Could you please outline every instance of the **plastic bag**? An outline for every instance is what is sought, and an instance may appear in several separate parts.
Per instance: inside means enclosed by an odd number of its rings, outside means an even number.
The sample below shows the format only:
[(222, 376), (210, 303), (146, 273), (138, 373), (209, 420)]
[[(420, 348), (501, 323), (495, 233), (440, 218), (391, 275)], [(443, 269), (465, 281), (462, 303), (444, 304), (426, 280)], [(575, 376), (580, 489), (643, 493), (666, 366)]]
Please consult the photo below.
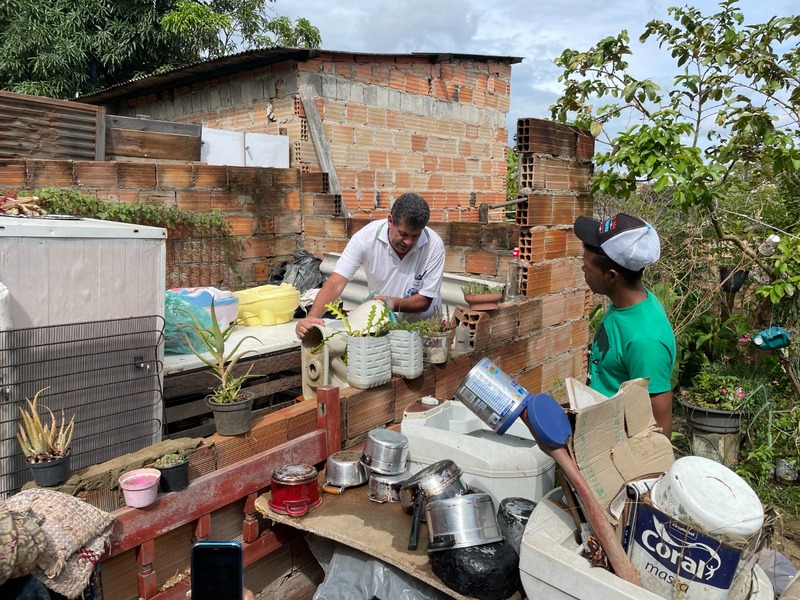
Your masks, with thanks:
[(371, 600), (376, 597), (385, 600), (448, 600), (449, 596), (420, 580), (394, 566), (383, 562), (356, 549), (329, 539), (309, 533), (306, 538), (309, 548), (325, 572), (325, 579), (317, 588), (312, 600)]
[(290, 284), (302, 293), (308, 290), (321, 287), (324, 279), (320, 269), (321, 260), (305, 250), (294, 253), (294, 263), (282, 263), (273, 277), (271, 281), (286, 283)]
[(189, 326), (194, 327), (195, 323), (185, 311), (194, 316), (202, 327), (212, 327), (211, 315), (203, 308), (195, 305), (182, 298), (180, 294), (170, 291), (166, 291), (165, 304), (165, 341), (164, 350), (165, 354), (194, 354), (186, 339), (187, 334), (193, 346), (198, 349), (203, 348), (202, 340)]

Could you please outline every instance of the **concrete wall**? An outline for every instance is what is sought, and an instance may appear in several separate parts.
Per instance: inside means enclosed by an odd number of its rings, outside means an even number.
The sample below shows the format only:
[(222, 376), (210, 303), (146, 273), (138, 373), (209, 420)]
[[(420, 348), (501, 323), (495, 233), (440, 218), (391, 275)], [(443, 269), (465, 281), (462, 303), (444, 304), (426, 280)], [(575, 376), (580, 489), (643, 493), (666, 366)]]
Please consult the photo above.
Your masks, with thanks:
[(301, 84), (308, 84), (316, 91), (316, 104), (341, 188), (342, 200), (348, 210), (375, 217), (384, 215), (395, 197), (410, 190), (422, 194), (433, 208), (433, 221), (478, 221), (477, 206), (505, 201), (506, 148), (508, 132), (504, 121), (509, 108), (511, 64), (499, 60), (447, 58), (432, 63), (429, 57), (336, 54), (324, 54), (305, 62), (285, 62), (129, 100), (109, 107), (109, 112), (129, 116), (145, 114), (154, 119), (199, 123), (210, 128), (289, 135), (291, 147), (291, 165), (309, 173), (321, 169), (298, 90)]

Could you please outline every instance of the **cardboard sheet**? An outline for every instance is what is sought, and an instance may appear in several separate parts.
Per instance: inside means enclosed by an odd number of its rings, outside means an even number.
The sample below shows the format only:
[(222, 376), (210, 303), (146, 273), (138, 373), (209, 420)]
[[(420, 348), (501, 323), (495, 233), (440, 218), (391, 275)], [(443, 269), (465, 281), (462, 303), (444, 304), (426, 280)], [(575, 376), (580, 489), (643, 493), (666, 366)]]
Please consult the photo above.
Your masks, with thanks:
[[(365, 486), (347, 489), (342, 495), (323, 493), (323, 503), (312, 509), (305, 516), (293, 517), (273, 512), (269, 507), (269, 493), (259, 496), (255, 503), (256, 509), (267, 519), (334, 540), (361, 551), (398, 568), (425, 583), (458, 600), (469, 600), (446, 586), (431, 570), (427, 554), (428, 533), (425, 523), (421, 523), (418, 549), (412, 552), (407, 549), (411, 525), (411, 516), (406, 514), (399, 503), (376, 503), (369, 500)], [(518, 591), (512, 596), (511, 600), (520, 600), (520, 595)]]
[(675, 461), (670, 441), (656, 429), (646, 379), (637, 379), (623, 383), (619, 392), (610, 398), (605, 397), (576, 380), (569, 377), (566, 382), (570, 403), (570, 411), (574, 417), (574, 431), (568, 446), (569, 452), (584, 476), (598, 501), (604, 509), (608, 509), (612, 501), (628, 482), (665, 471)]

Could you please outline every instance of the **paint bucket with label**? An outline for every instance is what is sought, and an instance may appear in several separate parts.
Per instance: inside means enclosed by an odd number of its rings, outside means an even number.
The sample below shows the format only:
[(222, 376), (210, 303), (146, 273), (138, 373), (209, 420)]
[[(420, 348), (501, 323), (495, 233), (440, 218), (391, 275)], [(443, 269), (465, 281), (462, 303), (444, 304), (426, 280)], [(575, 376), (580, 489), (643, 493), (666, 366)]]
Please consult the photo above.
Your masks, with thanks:
[(528, 401), (532, 396), (519, 383), (515, 381), (490, 360), (484, 357), (474, 366), (458, 387), (454, 396), (465, 405), (497, 434), (502, 435), (525, 409)]

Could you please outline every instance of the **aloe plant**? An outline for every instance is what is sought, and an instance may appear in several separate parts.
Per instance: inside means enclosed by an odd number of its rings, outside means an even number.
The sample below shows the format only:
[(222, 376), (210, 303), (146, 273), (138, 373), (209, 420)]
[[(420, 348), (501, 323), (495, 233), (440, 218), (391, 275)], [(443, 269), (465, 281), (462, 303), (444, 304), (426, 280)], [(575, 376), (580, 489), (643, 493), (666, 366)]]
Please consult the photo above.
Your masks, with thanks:
[[(232, 323), (222, 331), (217, 320), (213, 298), (210, 308), (212, 327), (203, 327), (192, 313), (184, 309), (180, 309), (190, 317), (195, 325), (183, 325), (195, 333), (202, 342), (203, 350), (195, 347), (190, 336), (184, 331), (187, 343), (195, 356), (211, 368), (212, 374), (220, 381), (219, 385), (211, 388), (210, 401), (222, 404), (236, 401), (241, 394), (241, 388), (245, 381), (251, 377), (252, 365), (244, 375), (234, 376), (233, 371), (240, 359), (249, 354), (258, 354), (254, 349), (239, 352), (242, 343), (248, 339), (259, 341), (255, 336), (249, 335), (239, 340), (230, 352), (226, 352), (226, 344), (235, 330), (236, 322)], [(211, 358), (207, 358), (206, 354), (210, 354)]]
[(75, 420), (75, 415), (67, 424), (63, 409), (61, 416), (61, 424), (59, 425), (55, 416), (49, 407), (43, 406), (50, 416), (50, 423), (44, 422), (38, 413), (38, 402), (40, 394), (50, 388), (46, 387), (37, 391), (32, 400), (26, 398), (29, 411), (21, 410), (22, 423), (18, 425), (17, 439), (27, 460), (32, 463), (44, 462), (64, 457), (68, 454), (73, 437)]

